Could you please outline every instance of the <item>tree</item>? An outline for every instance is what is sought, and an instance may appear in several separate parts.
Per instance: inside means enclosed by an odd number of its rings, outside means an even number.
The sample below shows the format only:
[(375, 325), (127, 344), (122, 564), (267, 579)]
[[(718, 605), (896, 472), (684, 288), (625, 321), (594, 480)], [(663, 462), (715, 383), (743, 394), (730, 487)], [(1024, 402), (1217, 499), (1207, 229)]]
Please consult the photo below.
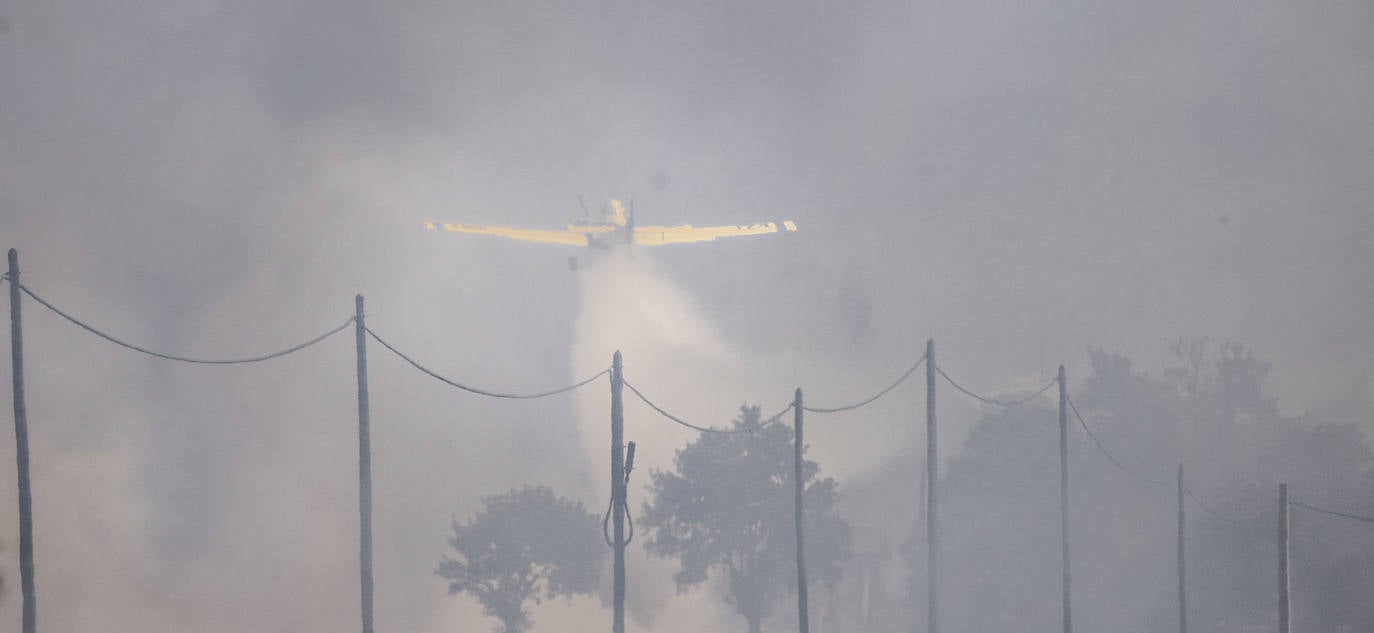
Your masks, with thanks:
[(548, 487), (526, 487), (499, 495), (482, 497), (483, 509), (464, 525), (453, 520), (449, 545), (459, 554), (457, 558), (442, 557), (435, 574), (449, 580), (449, 594), (468, 593), (479, 600), (486, 615), (498, 619), (497, 633), (522, 633), (532, 626), (526, 604), (556, 597), (595, 593), (603, 550), (598, 518), (587, 511), (583, 504), (558, 497)]
[[(673, 472), (652, 471), (652, 504), (645, 504), (640, 523), (649, 532), (644, 546), (651, 555), (679, 558), (680, 566), (674, 577), (680, 592), (707, 580), (713, 569), (723, 576), (726, 600), (747, 620), (750, 633), (759, 633), (761, 621), (770, 615), (784, 591), (796, 591), (795, 552), (793, 430), (786, 424), (760, 425), (759, 407), (744, 406), (733, 424), (734, 434), (706, 433), (676, 453)], [(817, 479), (819, 468), (815, 461), (803, 460), (805, 517), (804, 522), (808, 574), (832, 587), (839, 579), (850, 541), (849, 528), (836, 512), (837, 484), (833, 478)]]
[[(1083, 630), (1167, 630), (1176, 624), (1173, 474), (1178, 462), (1185, 462), (1187, 486), (1209, 509), (1187, 499), (1189, 622), (1198, 629), (1223, 633), (1273, 630), (1276, 484), (1286, 481), (1295, 500), (1361, 514), (1374, 514), (1374, 452), (1356, 424), (1285, 416), (1266, 388), (1271, 366), (1240, 343), (1202, 340), (1171, 342), (1174, 359), (1160, 376), (1139, 371), (1125, 355), (1089, 350), (1092, 368), (1072, 397), (1097, 439), (1135, 476), (1164, 483), (1141, 482), (1109, 462), (1069, 412), (1074, 618)], [(943, 621), (950, 630), (1049, 630), (1059, 626), (1059, 516), (1057, 412), (1051, 407), (1031, 404), (991, 411), (976, 423), (943, 474), (941, 491)], [(1295, 630), (1374, 630), (1374, 604), (1366, 598), (1374, 588), (1374, 530), (1365, 525), (1296, 508), (1292, 520)], [(923, 577), (924, 539), (914, 539), (907, 553), (915, 579)], [(912, 603), (921, 605), (924, 593), (913, 592)]]

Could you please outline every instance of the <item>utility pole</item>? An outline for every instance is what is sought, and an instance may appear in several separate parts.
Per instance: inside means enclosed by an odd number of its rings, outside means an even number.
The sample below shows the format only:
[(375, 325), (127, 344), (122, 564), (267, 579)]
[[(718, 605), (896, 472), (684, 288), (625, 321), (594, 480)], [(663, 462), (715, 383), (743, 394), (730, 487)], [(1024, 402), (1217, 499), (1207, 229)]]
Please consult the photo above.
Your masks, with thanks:
[(803, 497), (804, 487), (803, 473), (804, 469), (803, 454), (804, 449), (803, 428), (803, 396), (801, 388), (797, 388), (793, 405), (794, 417), (794, 482), (795, 496), (794, 507), (796, 538), (796, 556), (798, 600), (799, 633), (809, 633), (808, 597), (804, 553), (803, 527), (804, 513)]
[(1057, 381), (1059, 385), (1060, 475), (1062, 555), (1062, 617), (1064, 633), (1072, 633), (1070, 548), (1070, 534), (1068, 472), (1067, 394), (1064, 365), (1059, 365)]
[(937, 569), (938, 557), (937, 518), (937, 479), (938, 469), (935, 388), (936, 365), (934, 339), (928, 339), (926, 357), (927, 378), (926, 427), (927, 450), (926, 461), (926, 500), (927, 568), (928, 607), (927, 612), (927, 633), (938, 633), (938, 581)]
[(1279, 556), (1278, 579), (1279, 603), (1278, 607), (1279, 625), (1279, 633), (1290, 633), (1291, 608), (1290, 597), (1290, 530), (1288, 492), (1287, 483), (1279, 483), (1278, 543)]
[(1178, 587), (1179, 633), (1187, 633), (1185, 575), (1185, 539), (1184, 468), (1182, 463), (1179, 463), (1177, 473), (1177, 563)]
[(20, 536), (19, 548), (22, 603), (22, 633), (36, 633), (36, 600), (34, 578), (34, 562), (32, 516), (32, 497), (30, 485), (28, 433), (24, 393), (20, 274), (17, 251), (11, 248), (8, 252), (8, 272), (11, 312), (12, 382), (16, 450)]
[(625, 500), (626, 496), (623, 443), (623, 371), (621, 354), (618, 350), (614, 353), (611, 376), (611, 478), (613, 526), (614, 575), (613, 596), (613, 633), (625, 633), (624, 608), (626, 588), (625, 549)]
[(373, 633), (373, 587), (371, 518), (372, 512), (371, 484), (370, 421), (366, 357), (366, 332), (363, 295), (358, 294), (355, 299), (355, 327), (357, 370), (359, 456), (360, 565), (361, 609), (362, 633)]

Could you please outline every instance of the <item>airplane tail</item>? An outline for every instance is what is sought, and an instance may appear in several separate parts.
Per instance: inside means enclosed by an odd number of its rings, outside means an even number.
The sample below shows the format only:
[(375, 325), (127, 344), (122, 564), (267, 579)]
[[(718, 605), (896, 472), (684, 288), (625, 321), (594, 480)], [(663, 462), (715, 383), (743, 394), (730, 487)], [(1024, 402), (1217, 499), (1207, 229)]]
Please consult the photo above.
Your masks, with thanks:
[(607, 220), (615, 224), (623, 227), (628, 224), (627, 216), (624, 205), (618, 199), (611, 199), (610, 202), (611, 211), (606, 217)]

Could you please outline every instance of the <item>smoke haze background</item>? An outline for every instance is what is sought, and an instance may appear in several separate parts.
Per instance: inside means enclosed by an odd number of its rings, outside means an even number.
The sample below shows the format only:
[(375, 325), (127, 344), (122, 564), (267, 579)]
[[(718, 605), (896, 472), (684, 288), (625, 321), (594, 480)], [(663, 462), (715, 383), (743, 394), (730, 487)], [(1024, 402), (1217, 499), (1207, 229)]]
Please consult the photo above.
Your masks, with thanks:
[[(821, 407), (866, 396), (907, 367), (934, 336), (942, 366), (980, 392), (1039, 384), (1063, 361), (1073, 382), (1087, 373), (1086, 345), (1122, 349), (1148, 370), (1163, 363), (1165, 336), (1239, 338), (1275, 362), (1274, 389), (1285, 412), (1313, 411), (1369, 424), (1374, 407), (1373, 186), (1366, 173), (1374, 160), (1374, 8), (1364, 2), (1034, 3), (561, 3), (153, 2), (133, 6), (24, 0), (0, 6), (0, 245), (19, 248), (28, 287), (125, 339), (180, 353), (222, 356), (279, 348), (341, 322), (364, 293), (370, 326), (439, 371), (487, 387), (527, 391), (565, 384), (602, 368), (621, 347), (632, 383), (700, 424), (725, 425), (746, 398), (772, 413), (801, 385)], [(25, 303), (40, 619), (45, 630), (319, 630), (357, 625), (356, 416), (351, 345), (341, 337), (297, 356), (247, 368), (188, 368), (118, 350)], [(467, 516), (483, 494), (543, 482), (594, 507), (606, 501), (604, 386), (572, 397), (515, 403), (469, 397), (419, 376), (371, 345), (378, 627), (430, 631), (489, 626), (471, 600), (448, 598), (433, 571), (451, 515)], [(595, 210), (606, 197), (634, 198), (640, 223), (701, 225), (795, 219), (798, 234), (638, 252), (569, 275), (559, 248), (424, 233), (423, 219), (556, 227), (579, 215), (577, 194)], [(875, 473), (920, 437), (920, 387), (907, 386), (861, 415), (809, 424), (813, 458), (842, 481)], [(712, 595), (672, 596), (667, 564), (632, 560), (632, 604), (639, 626), (730, 616)], [(627, 437), (641, 443), (632, 495), (691, 435), (627, 401)], [(0, 600), (3, 628), (18, 628), (17, 521), (0, 529), (7, 592)], [(941, 400), (942, 456), (953, 455), (977, 410), (952, 395)], [(590, 599), (536, 609), (537, 628), (567, 614), (598, 627), (609, 617)], [(14, 516), (14, 469), (0, 468), (0, 517)], [(12, 463), (13, 443), (0, 441), (0, 463)]]

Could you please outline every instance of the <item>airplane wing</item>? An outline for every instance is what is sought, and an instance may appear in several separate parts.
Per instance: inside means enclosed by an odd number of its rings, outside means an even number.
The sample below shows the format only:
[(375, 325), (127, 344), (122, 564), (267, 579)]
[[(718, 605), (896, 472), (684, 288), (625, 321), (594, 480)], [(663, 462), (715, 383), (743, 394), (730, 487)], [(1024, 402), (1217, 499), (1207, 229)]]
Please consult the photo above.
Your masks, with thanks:
[(427, 222), (425, 227), (430, 230), (443, 230), (448, 232), (492, 235), (521, 241), (570, 245), (575, 246), (588, 246), (588, 233), (599, 232), (592, 230), (555, 230), (525, 229), (510, 227), (470, 225)]
[(670, 244), (713, 241), (719, 238), (768, 234), (780, 232), (796, 232), (796, 225), (791, 221), (785, 221), (779, 224), (773, 222), (748, 225), (705, 227), (694, 227), (690, 225), (669, 226), (644, 226), (635, 228), (633, 241), (637, 245), (652, 246)]

